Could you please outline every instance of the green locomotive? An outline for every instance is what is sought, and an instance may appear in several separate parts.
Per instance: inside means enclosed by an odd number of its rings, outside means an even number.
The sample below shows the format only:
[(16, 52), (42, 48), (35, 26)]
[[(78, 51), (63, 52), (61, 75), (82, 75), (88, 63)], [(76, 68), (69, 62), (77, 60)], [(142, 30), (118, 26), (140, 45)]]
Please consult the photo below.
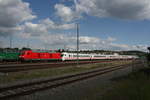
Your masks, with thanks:
[(18, 52), (0, 52), (0, 59), (1, 63), (3, 61), (18, 61), (19, 59), (19, 57), (20, 53)]

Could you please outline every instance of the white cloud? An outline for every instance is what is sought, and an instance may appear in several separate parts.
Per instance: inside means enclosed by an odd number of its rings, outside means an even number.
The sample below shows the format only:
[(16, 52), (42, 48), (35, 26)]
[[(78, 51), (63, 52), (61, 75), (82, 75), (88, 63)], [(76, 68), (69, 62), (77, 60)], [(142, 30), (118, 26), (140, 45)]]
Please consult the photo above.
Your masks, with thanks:
[(51, 19), (47, 18), (48, 19), (45, 19), (41, 21), (40, 20), (40, 24), (44, 25), (48, 28), (46, 29), (54, 29), (65, 30), (74, 29), (75, 27), (75, 23), (65, 24), (59, 24), (61, 23), (57, 24), (53, 21)]
[(46, 27), (46, 26), (39, 24), (34, 24), (30, 22), (26, 22), (22, 27), (23, 32), (24, 34), (28, 34), (32, 36), (39, 36), (45, 34), (49, 33), (48, 32), (47, 28)]
[(3, 46), (3, 41), (0, 41), (0, 48), (4, 47)]
[(148, 52), (147, 47), (149, 46), (147, 45), (133, 45), (132, 48), (136, 50), (139, 50)]
[[(80, 37), (79, 41), (80, 45), (80, 50), (84, 50), (87, 49), (92, 50), (96, 49), (111, 50), (136, 50), (145, 51), (147, 50), (147, 46), (143, 45), (139, 46), (135, 46), (124, 44), (119, 44), (115, 43), (116, 39), (112, 37), (108, 37), (107, 39), (102, 39), (97, 37), (81, 36)], [(57, 49), (60, 48), (64, 48), (65, 45), (66, 47), (66, 48), (75, 50), (76, 48), (76, 36), (75, 36), (64, 34), (54, 33), (56, 34), (44, 34), (38, 37), (35, 38), (38, 40), (40, 40), (41, 43), (48, 46), (49, 47)]]
[(76, 11), (77, 10), (79, 12), (86, 13), (86, 14), (91, 16), (106, 17), (112, 17), (122, 19), (141, 19), (139, 20), (148, 19), (149, 21), (150, 17), (150, 1), (148, 0), (75, 0)]
[(68, 7), (62, 4), (56, 4), (55, 7), (56, 11), (56, 15), (58, 15), (61, 19), (61, 20), (66, 22), (70, 22), (79, 18), (81, 18), (80, 14), (79, 13), (75, 11), (76, 10), (70, 7)]
[(46, 44), (53, 45), (59, 45), (57, 46), (62, 45), (68, 43), (72, 42), (71, 41), (71, 39), (72, 37), (67, 36), (69, 35), (62, 34), (58, 34), (54, 33), (56, 34), (50, 34), (44, 35), (40, 37), (39, 37), (41, 41), (42, 41)]
[(21, 0), (0, 0), (0, 35), (6, 35), (14, 32), (18, 30), (18, 25), (23, 22), (28, 20), (32, 20), (32, 19), (36, 18), (36, 16), (32, 14), (32, 10), (29, 7), (29, 3), (26, 3)]
[(80, 44), (92, 44), (99, 43), (101, 41), (100, 38), (94, 37), (82, 36), (81, 36), (79, 40), (80, 42)]
[[(56, 34), (57, 33), (53, 34), (46, 34), (39, 37), (39, 39), (45, 43), (45, 44), (54, 45), (60, 45), (58, 46), (63, 45), (76, 45), (76, 40), (77, 42), (76, 38), (77, 40), (76, 36), (72, 36), (70, 33), (70, 35), (66, 34), (58, 34), (60, 33)], [(96, 37), (82, 36), (81, 35), (79, 39), (80, 45), (84, 46), (82, 45), (87, 45), (90, 46), (88, 45), (93, 45), (101, 42), (101, 39)]]
[(112, 37), (108, 37), (107, 40), (109, 42), (113, 42), (117, 40), (117, 39)]
[(0, 27), (0, 37), (3, 36), (13, 35), (15, 33), (19, 33), (21, 31), (21, 27), (19, 26), (15, 26), (17, 27), (8, 27), (10, 28), (6, 27)]
[[(55, 49), (64, 48), (64, 46), (69, 49), (71, 49), (75, 50), (76, 48), (76, 36), (70, 35), (72, 34), (49, 33), (45, 32), (41, 30), (40, 29), (35, 31), (34, 28), (37, 29), (39, 29), (34, 27), (40, 27), (36, 24), (34, 25), (27, 23), (31, 26), (29, 27), (33, 29), (28, 29), (29, 33), (24, 33), (19, 35), (21, 35), (20, 38), (31, 40), (33, 41), (34, 40), (38, 42), (35, 45), (34, 43), (34, 47), (44, 48), (43, 46), (47, 45), (47, 50), (48, 48)], [(102, 39), (98, 37), (82, 36), (80, 36), (79, 40), (80, 46), (80, 50), (84, 50), (87, 49), (92, 50), (96, 49), (111, 50), (136, 50), (145, 51), (147, 50), (147, 46), (146, 45), (134, 46), (125, 44), (121, 44), (115, 43), (117, 40), (117, 39), (113, 37), (109, 37), (105, 39)], [(38, 32), (39, 30), (39, 34), (37, 34)], [(40, 45), (41, 44), (43, 45)]]
[(25, 24), (21, 25), (21, 28), (22, 32), (21, 36), (24, 37), (28, 38), (34, 36), (42, 36), (42, 35), (51, 33), (52, 30), (68, 30), (73, 29), (75, 28), (75, 24), (74, 23), (66, 24), (57, 24), (48, 18), (40, 21), (38, 22), (40, 23), (35, 24), (31, 22), (26, 22)]
[(110, 43), (109, 46), (110, 48), (108, 49), (113, 50), (124, 50), (122, 51), (126, 50), (124, 51), (129, 50), (137, 50), (147, 52), (147, 47), (149, 46), (145, 45), (134, 45), (120, 44), (114, 43)]
[(55, 5), (56, 13), (62, 20), (67, 21), (67, 22), (72, 21), (76, 18), (77, 19), (82, 18), (82, 16), (86, 14), (87, 15), (101, 17), (99, 18), (106, 17), (110, 17), (119, 19), (136, 20), (150, 20), (150, 1), (148, 0), (74, 0), (74, 5), (70, 7), (71, 6), (66, 6), (62, 4), (57, 4)]

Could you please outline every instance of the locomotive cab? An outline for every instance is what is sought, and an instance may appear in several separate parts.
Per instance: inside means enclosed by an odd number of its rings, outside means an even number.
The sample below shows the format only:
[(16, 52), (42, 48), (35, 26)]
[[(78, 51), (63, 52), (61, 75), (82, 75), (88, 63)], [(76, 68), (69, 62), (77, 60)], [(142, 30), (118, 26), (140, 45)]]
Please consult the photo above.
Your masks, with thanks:
[(19, 57), (21, 61), (29, 60), (32, 52), (31, 50), (25, 50), (27, 51), (22, 51)]

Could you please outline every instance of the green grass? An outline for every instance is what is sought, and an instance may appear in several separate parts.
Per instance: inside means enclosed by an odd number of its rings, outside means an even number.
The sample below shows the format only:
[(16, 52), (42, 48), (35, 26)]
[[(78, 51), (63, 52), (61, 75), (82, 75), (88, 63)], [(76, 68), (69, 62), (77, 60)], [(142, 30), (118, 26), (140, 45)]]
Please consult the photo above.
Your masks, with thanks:
[[(104, 86), (98, 85), (95, 86), (95, 87), (88, 91), (86, 91), (86, 95), (85, 93), (82, 97), (80, 97), (76, 100), (150, 100), (150, 68), (146, 68), (137, 72), (131, 73), (129, 75), (116, 78), (112, 79), (112, 80), (111, 84), (105, 84)], [(105, 94), (100, 94), (103, 93)], [(70, 99), (73, 100), (75, 99)]]
[[(150, 100), (150, 75), (145, 73), (146, 72), (142, 70), (142, 71), (137, 72), (129, 75), (130, 76), (125, 77), (115, 80), (114, 85), (113, 83), (113, 88), (112, 90), (107, 92), (103, 97), (103, 100)], [(145, 70), (150, 72), (150, 68), (146, 69)]]
[(73, 66), (65, 67), (55, 68), (38, 70), (26, 71), (22, 72), (10, 73), (8, 75), (4, 75), (0, 76), (0, 84), (1, 84), (17, 81), (26, 80), (38, 78), (45, 77), (49, 77), (67, 74), (71, 73), (80, 72), (96, 68), (107, 66), (118, 65), (131, 63), (131, 61), (124, 61), (126, 62), (120, 61), (116, 61), (112, 63), (104, 63), (92, 64), (80, 65), (80, 67)]

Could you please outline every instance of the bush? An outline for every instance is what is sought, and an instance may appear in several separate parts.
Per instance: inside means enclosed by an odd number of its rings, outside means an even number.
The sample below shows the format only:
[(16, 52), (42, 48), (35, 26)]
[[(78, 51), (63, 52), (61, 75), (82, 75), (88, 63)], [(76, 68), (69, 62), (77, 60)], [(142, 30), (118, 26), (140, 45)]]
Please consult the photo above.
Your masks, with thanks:
[(148, 53), (147, 56), (147, 60), (150, 61), (150, 53)]

